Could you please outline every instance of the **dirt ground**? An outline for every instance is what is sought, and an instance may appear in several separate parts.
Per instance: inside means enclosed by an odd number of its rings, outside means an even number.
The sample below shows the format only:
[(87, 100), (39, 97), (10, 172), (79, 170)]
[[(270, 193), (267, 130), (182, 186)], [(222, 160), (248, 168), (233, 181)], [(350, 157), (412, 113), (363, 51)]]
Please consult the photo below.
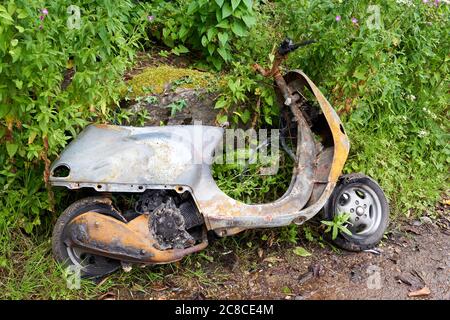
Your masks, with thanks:
[[(231, 247), (227, 250), (219, 245), (213, 243), (204, 253), (214, 261), (202, 263), (202, 277), (166, 274), (163, 279), (152, 284), (151, 288), (144, 293), (122, 288), (114, 298), (121, 299), (273, 299), (321, 300), (326, 299), (437, 299), (450, 300), (450, 220), (447, 214), (437, 220), (395, 222), (395, 226), (391, 226), (387, 237), (375, 251), (358, 253), (332, 250), (330, 246), (321, 247), (315, 242), (306, 243), (304, 239), (299, 240), (312, 255), (308, 257), (301, 257), (293, 253), (293, 246), (285, 245), (260, 248), (249, 254), (236, 253)], [(408, 296), (419, 290), (424, 295), (417, 297)]]

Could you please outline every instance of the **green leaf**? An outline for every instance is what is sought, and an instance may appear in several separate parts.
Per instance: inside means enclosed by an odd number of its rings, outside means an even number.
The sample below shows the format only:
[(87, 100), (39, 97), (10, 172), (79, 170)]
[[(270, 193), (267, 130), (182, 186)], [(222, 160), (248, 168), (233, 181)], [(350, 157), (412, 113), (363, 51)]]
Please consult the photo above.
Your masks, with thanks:
[(218, 24), (216, 26), (217, 28), (221, 28), (228, 29), (229, 27), (229, 22), (227, 20), (223, 20)]
[(335, 224), (331, 221), (322, 220), (321, 223), (326, 225), (328, 226), (332, 226)]
[(184, 39), (187, 35), (189, 31), (189, 29), (184, 25), (182, 25), (180, 29), (178, 34), (180, 39)]
[(17, 18), (19, 19), (23, 19), (27, 17), (28, 17), (28, 16), (27, 12), (23, 9), (19, 9), (17, 10), (18, 14)]
[(292, 294), (292, 292), (290, 288), (286, 286), (282, 288), (282, 293), (284, 294), (288, 294), (286, 295)]
[(15, 79), (17, 80), (14, 80), (15, 83), (17, 88), (20, 90), (22, 89), (23, 85), (23, 81), (19, 80)]
[(250, 120), (251, 114), (249, 110), (247, 108), (243, 113), (239, 115), (243, 123), (245, 124)]
[(215, 57), (210, 57), (210, 61), (212, 62), (214, 66), (217, 70), (221, 70), (222, 66), (222, 62), (219, 58)]
[(246, 15), (248, 16), (243, 16), (242, 19), (246, 25), (248, 27), (249, 27), (253, 26), (256, 22), (256, 18), (253, 16)]
[(245, 36), (246, 32), (246, 28), (244, 23), (241, 22), (243, 21), (234, 21), (232, 25), (231, 26), (232, 31), (238, 36)]
[(8, 261), (6, 257), (4, 256), (0, 256), (0, 268), (6, 268), (8, 264)]
[(12, 39), (11, 42), (10, 41), (12, 47), (18, 46), (17, 45), (19, 41), (18, 40), (18, 39)]
[(228, 117), (227, 115), (223, 115), (219, 116), (218, 114), (217, 118), (217, 122), (220, 124), (224, 123), (228, 121)]
[(356, 69), (353, 75), (353, 76), (359, 80), (365, 80), (367, 76), (367, 71), (365, 67), (361, 67), (361, 66), (357, 68)]
[(222, 6), (224, 2), (224, 0), (215, 0), (216, 4), (220, 7), (222, 7)]
[(335, 240), (337, 238), (338, 232), (338, 227), (335, 225), (333, 225), (332, 234), (332, 240)]
[(10, 143), (6, 143), (6, 146), (7, 152), (10, 158), (14, 157), (14, 156), (16, 153), (18, 149), (18, 144)]
[(222, 20), (221, 11), (221, 10), (219, 7), (217, 10), (216, 8), (216, 19), (219, 24)]
[(224, 32), (226, 33), (218, 33), (218, 38), (221, 45), (221, 46), (225, 46), (226, 42), (227, 44), (228, 38), (228, 33)]
[(203, 34), (201, 41), (202, 46), (205, 47), (207, 46), (209, 42), (206, 36), (204, 35)]
[(241, 1), (242, 0), (231, 0), (232, 7), (232, 11), (235, 11), (236, 9), (239, 5)]
[(252, 9), (253, 3), (253, 1), (251, 0), (243, 0), (243, 1), (247, 7), (248, 9)]
[(222, 7), (222, 19), (224, 19), (231, 15), (232, 13), (232, 9), (229, 3), (225, 3)]
[(340, 231), (350, 236), (352, 235), (352, 233), (347, 227), (343, 226), (341, 226), (340, 229)]
[(307, 257), (312, 255), (312, 254), (302, 247), (297, 247), (293, 249), (294, 254), (295, 254), (302, 257)]
[(8, 13), (0, 12), (0, 18), (4, 18), (3, 23), (10, 25), (13, 23), (13, 19), (11, 17)]
[(7, 11), (5, 7), (0, 5), (0, 17), (3, 18), (3, 23), (8, 24), (12, 24), (14, 21), (10, 15)]
[(226, 105), (227, 104), (226, 100), (225, 100), (222, 98), (220, 98), (215, 104), (214, 110), (215, 109), (223, 109)]
[(217, 33), (217, 29), (215, 28), (209, 28), (207, 32), (207, 37), (210, 42)]
[(213, 43), (209, 43), (207, 48), (210, 56), (212, 56), (214, 52), (216, 47), (215, 46)]
[(172, 50), (179, 54), (186, 53), (190, 52), (188, 51), (190, 50), (183, 45), (178, 45), (177, 47)]
[(4, 118), (11, 110), (11, 105), (3, 104), (1, 104), (0, 107), (0, 119)]
[(25, 29), (21, 26), (16, 25), (15, 28), (20, 32), (18, 33), (23, 33)]
[(229, 59), (229, 55), (227, 51), (224, 47), (220, 47), (216, 49), (218, 50), (217, 51), (224, 61), (228, 61)]
[(197, 11), (198, 9), (198, 2), (196, 1), (192, 1), (189, 6), (187, 12), (188, 15), (190, 15)]

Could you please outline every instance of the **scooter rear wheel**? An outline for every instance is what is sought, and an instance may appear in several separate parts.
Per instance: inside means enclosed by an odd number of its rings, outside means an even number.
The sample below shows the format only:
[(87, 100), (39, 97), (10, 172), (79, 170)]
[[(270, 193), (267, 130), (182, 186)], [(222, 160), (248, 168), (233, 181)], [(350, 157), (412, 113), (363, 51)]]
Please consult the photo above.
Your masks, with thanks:
[(332, 240), (337, 246), (350, 251), (361, 251), (375, 247), (381, 240), (388, 225), (389, 217), (389, 206), (386, 198), (381, 188), (374, 180), (369, 177), (359, 173), (354, 173), (341, 176), (336, 187), (324, 208), (324, 216), (326, 220), (332, 221), (336, 215), (347, 213), (351, 214), (346, 227), (351, 231), (352, 235), (340, 233), (336, 239)]
[(56, 260), (66, 267), (72, 268), (72, 273), (79, 269), (81, 277), (86, 278), (100, 278), (117, 270), (120, 266), (120, 261), (106, 257), (92, 254), (80, 248), (69, 245), (65, 231), (68, 224), (76, 217), (86, 212), (93, 211), (114, 217), (122, 220), (123, 218), (112, 206), (106, 203), (104, 198), (98, 197), (89, 197), (77, 201), (70, 205), (61, 215), (58, 219), (53, 231), (52, 244), (53, 254)]

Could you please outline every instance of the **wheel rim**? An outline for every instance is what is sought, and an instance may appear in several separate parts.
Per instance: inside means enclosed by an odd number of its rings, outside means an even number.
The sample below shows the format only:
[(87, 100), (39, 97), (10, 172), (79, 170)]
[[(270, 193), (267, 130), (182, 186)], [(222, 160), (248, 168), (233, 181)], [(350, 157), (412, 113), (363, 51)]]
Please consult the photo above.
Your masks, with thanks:
[(340, 193), (336, 199), (336, 214), (350, 214), (347, 227), (352, 233), (352, 238), (365, 238), (375, 233), (378, 229), (382, 220), (382, 210), (381, 201), (374, 190), (365, 184), (348, 184)]
[[(63, 239), (63, 245), (70, 263), (80, 268), (81, 272), (87, 277), (96, 277), (105, 275), (113, 272), (120, 267), (120, 261), (106, 257), (92, 254), (78, 247), (72, 245), (71, 241), (66, 241), (69, 239)], [(110, 208), (105, 208), (100, 204), (93, 203), (80, 210), (80, 214), (90, 211), (96, 212), (107, 215), (110, 215)], [(61, 237), (65, 237), (65, 233), (63, 232)]]
[(95, 255), (85, 251), (81, 248), (70, 246), (66, 246), (67, 254), (72, 264), (78, 267), (85, 273), (91, 275), (101, 275), (109, 273), (117, 269), (119, 264), (116, 260), (101, 256)]

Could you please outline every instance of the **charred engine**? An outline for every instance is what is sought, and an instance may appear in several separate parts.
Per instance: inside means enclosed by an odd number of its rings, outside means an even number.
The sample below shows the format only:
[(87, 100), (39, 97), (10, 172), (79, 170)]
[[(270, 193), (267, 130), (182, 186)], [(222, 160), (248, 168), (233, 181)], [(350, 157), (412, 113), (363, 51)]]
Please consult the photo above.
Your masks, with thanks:
[(180, 194), (167, 190), (148, 190), (135, 202), (135, 212), (139, 214), (148, 214), (150, 217), (148, 226), (151, 233), (157, 241), (157, 248), (160, 250), (175, 249), (183, 249), (194, 245), (202, 239), (204, 221), (195, 204), (191, 195), (187, 192)]

